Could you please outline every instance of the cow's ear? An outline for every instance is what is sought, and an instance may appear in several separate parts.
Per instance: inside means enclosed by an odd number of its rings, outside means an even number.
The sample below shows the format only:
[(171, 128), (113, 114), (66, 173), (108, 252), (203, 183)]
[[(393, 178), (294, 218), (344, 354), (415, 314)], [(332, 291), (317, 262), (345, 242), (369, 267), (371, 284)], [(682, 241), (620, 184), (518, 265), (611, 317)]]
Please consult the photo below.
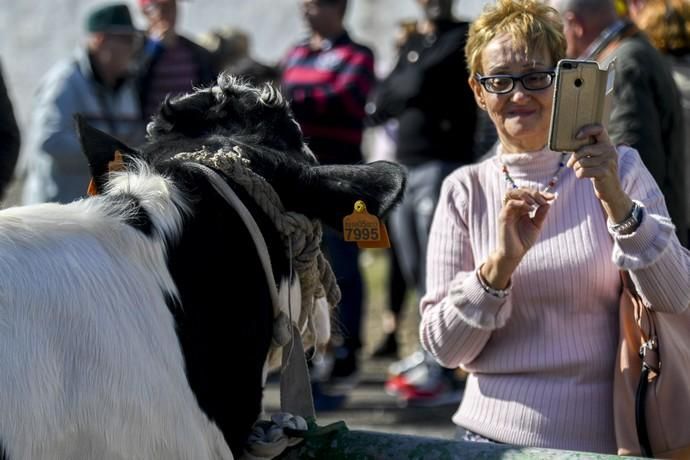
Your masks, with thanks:
[(296, 184), (293, 192), (301, 196), (291, 196), (289, 208), (320, 219), (334, 229), (342, 231), (343, 218), (353, 212), (355, 201), (362, 200), (366, 203), (368, 212), (382, 218), (401, 200), (406, 183), (406, 174), (404, 168), (393, 162), (379, 161), (368, 164), (354, 165), (327, 165), (311, 167), (301, 178), (302, 183)]
[(87, 158), (88, 163), (93, 182), (96, 188), (95, 193), (102, 193), (104, 185), (106, 181), (110, 163), (116, 160), (116, 152), (120, 152), (123, 157), (133, 156), (137, 156), (137, 152), (112, 136), (89, 125), (81, 115), (75, 115), (75, 120), (78, 137), (81, 145), (82, 151)]

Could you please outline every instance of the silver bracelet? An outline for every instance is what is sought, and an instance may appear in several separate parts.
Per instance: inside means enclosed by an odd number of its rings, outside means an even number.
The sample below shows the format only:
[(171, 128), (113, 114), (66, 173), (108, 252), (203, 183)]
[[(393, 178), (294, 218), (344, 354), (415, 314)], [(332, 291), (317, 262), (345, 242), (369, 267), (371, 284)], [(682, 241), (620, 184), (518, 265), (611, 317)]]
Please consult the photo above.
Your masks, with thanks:
[(512, 281), (509, 281), (508, 286), (504, 289), (496, 289), (489, 286), (487, 282), (483, 277), (480, 272), (482, 265), (476, 269), (475, 273), (479, 283), (485, 292), (497, 298), (502, 299), (508, 296), (512, 287)]
[(618, 223), (609, 225), (608, 227), (611, 233), (618, 235), (626, 235), (634, 232), (641, 223), (643, 217), (642, 207), (635, 201), (633, 201), (633, 206), (628, 216), (622, 221)]

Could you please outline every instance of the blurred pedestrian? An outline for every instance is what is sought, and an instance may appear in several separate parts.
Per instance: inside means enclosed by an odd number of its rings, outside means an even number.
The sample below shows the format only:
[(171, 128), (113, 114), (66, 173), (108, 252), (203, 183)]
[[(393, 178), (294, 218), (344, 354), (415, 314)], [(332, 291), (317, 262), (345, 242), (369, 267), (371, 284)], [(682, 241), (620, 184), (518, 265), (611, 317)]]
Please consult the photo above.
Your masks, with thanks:
[(681, 99), (668, 65), (665, 60), (633, 22), (618, 15), (613, 0), (551, 0), (551, 4), (562, 14), (568, 44), (567, 55), (572, 58), (593, 59), (606, 66), (615, 59), (616, 73), (614, 88), (614, 101), (609, 124), (609, 132), (613, 141), (618, 144), (627, 144), (638, 150), (645, 164), (663, 191), (670, 216), (675, 224), (678, 236), (682, 243), (688, 244), (687, 218), (686, 213), (688, 197), (685, 182), (685, 140)]
[(630, 17), (643, 32), (647, 35), (651, 42), (664, 56), (670, 65), (673, 78), (680, 92), (684, 116), (685, 150), (686, 216), (688, 220), (688, 241), (690, 245), (690, 3), (686, 0), (638, 0), (630, 2)]
[[(428, 234), (443, 179), (452, 171), (461, 165), (473, 162), (475, 158), (474, 143), (477, 124), (477, 110), (469, 85), (463, 84), (468, 78), (463, 51), (469, 24), (454, 19), (452, 14), (453, 0), (417, 0), (425, 16), (401, 48), (398, 60), (390, 75), (378, 85), (370, 110), (371, 119), (378, 124), (392, 119), (397, 122), (397, 144), (395, 160), (407, 167), (408, 183), (403, 203), (391, 214), (391, 235), (407, 285), (415, 288), (419, 299), (425, 293), (425, 269)], [(396, 395), (408, 404), (422, 403), (426, 405), (442, 404), (457, 400), (459, 393), (452, 371), (444, 370), (429, 356), (417, 352), (390, 367), (393, 375), (386, 384), (387, 391)]]
[[(385, 251), (388, 261), (388, 269), (386, 273), (386, 307), (383, 312), (382, 327), (383, 336), (372, 351), (372, 358), (399, 358), (400, 327), (408, 291), (407, 282), (400, 266), (399, 258), (394, 245)], [(390, 119), (383, 124), (371, 127), (373, 134), (373, 141), (371, 145), (369, 161), (385, 160), (390, 161), (396, 161), (398, 120)], [(393, 41), (394, 51), (397, 56), (411, 37), (418, 34), (418, 21), (407, 19), (398, 22)], [(389, 218), (386, 224), (390, 233), (392, 224)], [(371, 108), (371, 103), (366, 107)]]
[(199, 36), (200, 44), (210, 51), (213, 59), (214, 67), (219, 70), (243, 77), (252, 84), (257, 85), (264, 83), (279, 84), (280, 72), (278, 68), (260, 62), (251, 55), (250, 38), (246, 32), (238, 28), (229, 27), (217, 28)]
[(7, 87), (4, 80), (1, 66), (0, 69), (0, 199), (2, 199), (7, 188), (12, 179), (19, 153), (20, 145), (20, 133)]
[(155, 114), (166, 96), (190, 92), (194, 86), (201, 86), (215, 81), (218, 70), (213, 67), (211, 54), (203, 47), (176, 32), (178, 12), (177, 0), (138, 0), (138, 4), (147, 22), (147, 38), (139, 58), (139, 88), (142, 107), (145, 120), (149, 120), (151, 115)]
[(23, 193), (23, 203), (28, 204), (49, 201), (69, 202), (86, 194), (90, 176), (86, 158), (81, 151), (74, 124), (74, 114), (81, 114), (90, 124), (130, 144), (143, 143), (145, 131), (135, 85), (130, 73), (132, 58), (141, 42), (141, 34), (133, 25), (129, 9), (126, 4), (110, 4), (95, 8), (86, 19), (86, 44), (75, 51), (74, 55), (51, 68), (41, 81), (35, 100), (27, 142), (26, 174)]
[[(374, 83), (374, 57), (370, 49), (353, 41), (343, 25), (347, 7), (347, 0), (300, 0), (303, 14), (311, 32), (309, 37), (289, 51), (282, 65), (282, 85), (310, 147), (321, 164), (355, 164), (363, 161), (361, 146), (365, 113), (364, 108), (368, 94)], [(338, 320), (341, 327), (341, 337), (334, 338), (333, 363), (331, 369), (324, 372), (324, 377), (333, 392), (346, 393), (357, 380), (359, 368), (359, 351), (362, 345), (363, 284), (358, 261), (359, 251), (355, 244), (343, 240), (342, 234), (324, 229), (324, 245), (342, 292), (342, 299), (338, 311)], [(321, 401), (316, 397), (317, 407)]]

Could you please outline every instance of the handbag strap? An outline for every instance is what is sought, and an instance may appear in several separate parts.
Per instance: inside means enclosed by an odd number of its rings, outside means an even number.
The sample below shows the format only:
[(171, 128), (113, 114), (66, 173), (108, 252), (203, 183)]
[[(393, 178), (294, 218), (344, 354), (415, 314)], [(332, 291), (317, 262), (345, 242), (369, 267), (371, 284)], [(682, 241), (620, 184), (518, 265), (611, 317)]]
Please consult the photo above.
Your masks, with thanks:
[(636, 429), (642, 455), (646, 457), (653, 457), (653, 454), (647, 428), (646, 419), (646, 398), (649, 380), (649, 368), (644, 365), (643, 362), (642, 370), (638, 384), (635, 399), (635, 415)]
[[(633, 283), (627, 271), (621, 271), (620, 274), (624, 290), (630, 295), (633, 300), (635, 325), (639, 328), (642, 339), (642, 344), (639, 349), (639, 355), (641, 359), (641, 371), (635, 397), (635, 415), (636, 429), (641, 452), (646, 457), (653, 457), (646, 421), (646, 397), (649, 384), (659, 376), (661, 364), (658, 348), (659, 344), (654, 321), (654, 313), (646, 308)], [(645, 318), (648, 330), (645, 330), (644, 323)]]
[(656, 332), (655, 317), (654, 312), (646, 308), (642, 299), (638, 293), (627, 271), (620, 271), (623, 287), (634, 300), (634, 315), (635, 323), (641, 331), (642, 343), (639, 349), (639, 355), (642, 361), (642, 368), (646, 368), (650, 371), (648, 378), (650, 382), (654, 381), (661, 372), (661, 362), (659, 352), (659, 340)]

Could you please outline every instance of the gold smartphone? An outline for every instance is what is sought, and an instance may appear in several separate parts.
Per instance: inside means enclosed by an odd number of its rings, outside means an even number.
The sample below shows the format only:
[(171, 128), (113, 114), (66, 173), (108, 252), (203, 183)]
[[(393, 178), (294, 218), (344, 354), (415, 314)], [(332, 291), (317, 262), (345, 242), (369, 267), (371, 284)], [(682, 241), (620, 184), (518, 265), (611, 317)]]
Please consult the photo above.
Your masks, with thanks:
[(556, 70), (556, 76), (548, 144), (549, 148), (554, 151), (575, 151), (585, 145), (592, 143), (591, 139), (576, 139), (577, 133), (583, 126), (596, 123), (607, 126), (611, 108), (615, 75), (615, 65), (612, 61), (606, 69), (600, 68), (599, 63), (595, 61), (563, 59), (559, 61)]

